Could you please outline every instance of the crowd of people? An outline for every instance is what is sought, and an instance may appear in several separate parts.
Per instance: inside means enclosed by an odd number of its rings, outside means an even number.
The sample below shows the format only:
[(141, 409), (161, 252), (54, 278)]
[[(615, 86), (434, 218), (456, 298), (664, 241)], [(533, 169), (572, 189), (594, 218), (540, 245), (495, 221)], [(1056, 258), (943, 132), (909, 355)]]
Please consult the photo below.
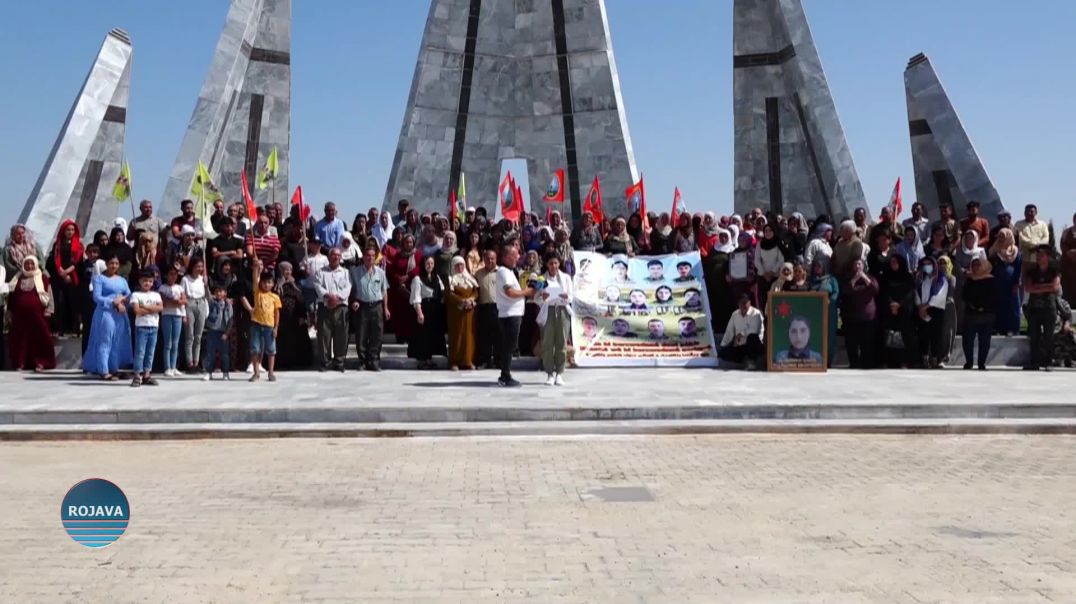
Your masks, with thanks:
[(771, 291), (820, 291), (830, 300), (830, 364), (842, 333), (851, 368), (902, 367), (941, 368), (950, 358), (956, 333), (963, 334), (965, 369), (985, 369), (993, 336), (1017, 335), (1026, 323), (1032, 369), (1071, 366), (1076, 353), (1069, 306), (1076, 302), (1076, 215), (1058, 240), (1031, 204), (1016, 224), (1006, 211), (989, 220), (972, 201), (959, 219), (953, 207), (942, 206), (940, 220), (930, 221), (919, 203), (902, 222), (886, 208), (874, 223), (863, 208), (836, 223), (831, 217), (780, 216), (757, 209), (746, 215), (663, 214), (599, 217), (584, 213), (574, 228), (559, 213), (523, 214), (517, 222), (491, 220), (483, 208), (467, 208), (457, 216), (419, 212), (403, 199), (394, 214), (373, 207), (347, 224), (329, 202), (320, 218), (305, 216), (301, 206), (268, 205), (247, 217), (243, 204), (216, 203), (204, 222), (185, 199), (179, 216), (162, 220), (147, 199), (130, 223), (119, 217), (110, 232), (99, 231), (85, 244), (76, 222), (67, 219), (45, 249), (24, 225), (14, 225), (3, 248), (2, 285), (10, 369), (44, 371), (55, 367), (53, 336), (81, 336), (84, 372), (110, 381), (130, 376), (132, 386), (155, 385), (154, 374), (229, 378), (234, 367), (274, 382), (277, 369), (344, 370), (349, 343), (354, 340), (362, 369), (379, 372), (383, 335), (390, 330), (424, 370), (436, 367), (435, 357), (446, 357), (451, 369), (500, 368), (500, 384), (514, 386), (510, 363), (515, 354), (539, 356), (550, 385), (562, 385), (569, 348), (576, 250), (626, 256), (700, 252), (714, 334), (721, 334), (720, 358), (754, 367), (762, 358), (765, 308)]

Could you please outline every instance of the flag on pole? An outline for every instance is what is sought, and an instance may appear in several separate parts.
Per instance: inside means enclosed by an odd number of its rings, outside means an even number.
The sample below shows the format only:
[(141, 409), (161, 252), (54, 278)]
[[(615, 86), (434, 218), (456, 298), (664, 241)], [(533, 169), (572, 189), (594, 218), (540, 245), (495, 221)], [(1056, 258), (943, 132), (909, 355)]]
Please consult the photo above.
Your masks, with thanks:
[(521, 221), (523, 210), (523, 193), (521, 188), (513, 178), (513, 187), (515, 191), (515, 197), (517, 209), (513, 210), (516, 217), (514, 220), (517, 224)]
[(310, 214), (310, 208), (305, 205), (301, 186), (297, 186), (291, 199), (291, 205), (299, 207), (299, 215), (304, 224), (304, 231), (305, 229), (305, 224), (309, 218)]
[(130, 168), (128, 162), (125, 160), (118, 177), (113, 188), (113, 196), (119, 203), (130, 198), (132, 188)]
[(451, 190), (449, 195), (447, 213), (446, 215), (451, 223), (456, 214), (456, 210), (457, 196), (455, 190)]
[(270, 183), (274, 182), (279, 170), (278, 155), (278, 150), (274, 147), (267, 159), (264, 167), (259, 176), (258, 187), (259, 190), (264, 190), (269, 187)]
[(554, 174), (548, 189), (543, 199), (546, 203), (564, 203), (565, 199), (564, 191), (565, 179), (565, 170), (559, 169), (554, 172)]
[(628, 202), (628, 206), (631, 212), (640, 214), (642, 225), (644, 229), (649, 229), (649, 219), (647, 215), (645, 200), (645, 190), (643, 177), (640, 175), (640, 181), (627, 188), (625, 194)]
[(462, 225), (465, 219), (466, 207), (466, 194), (465, 173), (461, 173), (458, 188), (455, 199), (455, 215)]
[(246, 210), (247, 218), (253, 222), (257, 217), (257, 209), (254, 201), (251, 195), (250, 188), (245, 169), (241, 174), (241, 178), (242, 192)]
[(223, 198), (219, 190), (213, 182), (208, 170), (204, 163), (199, 161), (197, 165), (196, 172), (191, 184), (190, 193), (200, 201), (196, 206), (196, 216), (200, 219), (204, 220), (209, 214), (208, 207), (217, 201), (223, 201)]
[(678, 226), (678, 218), (680, 213), (687, 213), (689, 212), (685, 202), (684, 202), (677, 186), (674, 191), (674, 196), (671, 217), (671, 224), (674, 229)]
[(591, 215), (597, 225), (601, 226), (604, 221), (604, 214), (602, 206), (602, 201), (599, 178), (596, 175), (585, 200), (583, 208), (583, 213), (587, 213)]
[(901, 180), (899, 176), (891, 196), (888, 206), (888, 208), (894, 221), (898, 218), (902, 211), (903, 207), (901, 189)]
[(512, 176), (510, 170), (499, 187), (499, 193), (501, 205), (501, 213), (504, 218), (514, 222), (518, 222), (522, 208), (522, 200), (519, 196), (519, 190)]

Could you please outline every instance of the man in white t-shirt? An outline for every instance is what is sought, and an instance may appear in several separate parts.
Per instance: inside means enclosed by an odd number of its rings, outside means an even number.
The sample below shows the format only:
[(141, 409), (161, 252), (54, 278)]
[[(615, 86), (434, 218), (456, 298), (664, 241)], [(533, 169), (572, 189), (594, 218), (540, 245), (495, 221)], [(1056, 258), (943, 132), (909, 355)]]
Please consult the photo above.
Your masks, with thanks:
[(143, 385), (158, 385), (151, 375), (159, 323), (159, 316), (163, 309), (162, 295), (153, 290), (154, 274), (148, 270), (139, 276), (139, 290), (131, 294), (130, 301), (135, 317), (135, 354), (133, 362), (134, 374), (131, 386), (136, 387)]
[(501, 372), (498, 382), (502, 387), (520, 387), (521, 383), (511, 377), (511, 368), (513, 354), (517, 346), (520, 327), (525, 308), (525, 298), (534, 294), (533, 288), (521, 286), (514, 271), (519, 259), (519, 250), (513, 244), (503, 248), (501, 266), (497, 267), (495, 295), (500, 331), (496, 355)]

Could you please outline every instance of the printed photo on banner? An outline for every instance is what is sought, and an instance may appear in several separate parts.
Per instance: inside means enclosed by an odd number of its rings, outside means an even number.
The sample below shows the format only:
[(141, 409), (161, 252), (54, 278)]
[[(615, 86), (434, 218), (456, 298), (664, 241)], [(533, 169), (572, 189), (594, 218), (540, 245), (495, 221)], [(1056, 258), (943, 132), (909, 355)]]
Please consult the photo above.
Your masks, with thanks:
[(574, 305), (573, 332), (576, 362), (582, 366), (639, 366), (643, 365), (716, 366), (713, 335), (710, 328), (708, 302), (702, 277), (699, 254), (627, 257), (619, 254), (611, 257), (589, 252), (576, 252), (578, 268), (575, 278), (576, 297)]
[(828, 348), (828, 299), (825, 293), (818, 292), (771, 292), (767, 312), (767, 367), (769, 371), (788, 372), (825, 372), (827, 368)]

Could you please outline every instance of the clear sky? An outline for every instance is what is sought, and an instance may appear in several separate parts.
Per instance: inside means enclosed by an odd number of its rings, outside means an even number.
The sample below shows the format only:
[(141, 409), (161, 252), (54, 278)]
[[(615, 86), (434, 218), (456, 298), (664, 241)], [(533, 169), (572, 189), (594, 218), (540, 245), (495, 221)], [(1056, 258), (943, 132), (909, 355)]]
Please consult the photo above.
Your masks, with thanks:
[[(921, 51), (929, 54), (1007, 206), (1018, 213), (1027, 201), (1038, 202), (1043, 214), (1067, 225), (1076, 206), (1069, 176), (1076, 153), (1076, 119), (1073, 114), (1076, 1), (1038, 0), (1027, 4), (994, 0), (903, 0), (899, 1), (803, 0), (872, 213), (885, 204), (898, 175), (904, 179), (906, 204), (915, 198), (902, 75), (908, 58)], [(0, 81), (6, 85), (0, 100), (0, 180), (7, 191), (0, 199), (0, 225), (5, 233), (24, 203), (105, 33), (114, 26), (127, 29), (134, 41), (134, 68), (126, 137), (136, 197), (160, 198), (227, 11), (227, 0), (89, 0), (38, 0), (6, 3), (0, 28)], [(302, 183), (308, 202), (337, 201), (347, 216), (382, 202), (428, 7), (428, 0), (296, 0), (293, 9), (292, 186)], [(638, 167), (646, 174), (649, 208), (669, 207), (674, 186), (679, 186), (692, 210), (732, 211), (732, 0), (606, 0), (625, 104)]]

